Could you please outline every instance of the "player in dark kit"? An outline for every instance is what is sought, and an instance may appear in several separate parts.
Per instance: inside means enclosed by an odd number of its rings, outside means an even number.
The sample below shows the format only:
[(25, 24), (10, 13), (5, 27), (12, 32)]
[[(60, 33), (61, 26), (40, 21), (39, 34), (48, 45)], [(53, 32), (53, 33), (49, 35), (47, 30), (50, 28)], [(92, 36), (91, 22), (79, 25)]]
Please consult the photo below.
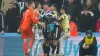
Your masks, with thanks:
[[(47, 2), (45, 5), (44, 3), (44, 12), (42, 14), (43, 18), (42, 19), (43, 22), (44, 20), (45, 26), (43, 30), (43, 34), (45, 39), (45, 43), (43, 45), (43, 50), (45, 55), (49, 56), (50, 50), (50, 46), (52, 49), (52, 54), (55, 54), (53, 53), (58, 54), (59, 52), (59, 48), (56, 47), (59, 47), (58, 42), (59, 37), (60, 38), (59, 34), (60, 36), (60, 31), (59, 33), (60, 28), (58, 27), (60, 27), (58, 21), (57, 22), (58, 14), (56, 10), (56, 5), (52, 5), (50, 8), (50, 6)], [(55, 52), (55, 50), (56, 50), (56, 51)]]
[[(57, 9), (57, 5), (56, 4), (52, 4), (54, 5), (51, 5), (51, 12), (53, 16), (54, 19), (57, 19), (52, 23), (54, 26), (54, 30), (52, 32), (52, 37), (51, 41), (52, 53), (54, 55), (58, 55), (59, 53), (59, 46), (60, 42), (59, 44), (60, 32), (61, 34), (60, 29), (59, 21), (57, 20), (59, 16), (59, 15), (56, 9)], [(52, 27), (52, 26), (51, 25), (51, 27)]]

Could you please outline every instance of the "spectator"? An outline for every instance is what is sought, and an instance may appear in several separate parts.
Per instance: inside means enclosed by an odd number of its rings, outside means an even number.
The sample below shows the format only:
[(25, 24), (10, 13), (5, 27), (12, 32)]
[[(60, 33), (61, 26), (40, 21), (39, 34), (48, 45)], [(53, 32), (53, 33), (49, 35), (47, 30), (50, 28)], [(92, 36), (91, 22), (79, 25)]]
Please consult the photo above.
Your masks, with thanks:
[(95, 31), (95, 27), (94, 29), (95, 25), (97, 16), (96, 17), (97, 12), (95, 11), (97, 11), (95, 7), (93, 7), (93, 4), (91, 0), (87, 0), (86, 3), (86, 7), (89, 11), (93, 12), (94, 16), (93, 17), (93, 23), (92, 21), (93, 25), (93, 31)]
[(99, 19), (100, 17), (100, 2), (98, 5), (97, 15), (97, 19)]
[(83, 0), (74, 0), (74, 5), (75, 3), (76, 7), (77, 16), (79, 16), (81, 12), (83, 6), (83, 2), (82, 4)]
[(22, 19), (23, 14), (28, 8), (28, 3), (26, 1), (24, 9), (22, 9), (21, 14), (21, 16), (20, 16)]
[(86, 1), (91, 1), (93, 6), (96, 7), (97, 7), (98, 3), (98, 0), (84, 0), (85, 4), (84, 2), (84, 6), (86, 3)]
[(96, 7), (97, 7), (98, 3), (99, 0), (92, 0), (93, 6)]
[(80, 14), (86, 3), (86, 0), (74, 0), (74, 5), (75, 3), (76, 7), (77, 16), (80, 16)]
[(96, 27), (95, 28), (96, 32), (100, 32), (100, 19), (98, 19), (96, 23)]
[(64, 6), (66, 9), (67, 14), (70, 14), (72, 17), (72, 21), (76, 22), (76, 7), (73, 3), (73, 0), (68, 0), (68, 4), (65, 4)]
[(94, 7), (92, 5), (92, 1), (91, 0), (87, 0), (86, 2), (86, 6), (85, 7), (90, 11), (94, 12)]
[(70, 36), (77, 36), (78, 34), (78, 32), (76, 24), (72, 21), (71, 20), (71, 16), (69, 14), (68, 17), (70, 25)]
[(18, 2), (20, 10), (20, 15), (21, 13), (21, 11), (24, 9), (25, 5), (25, 1), (21, 1), (19, 2)]
[(89, 12), (87, 8), (85, 8), (82, 12), (80, 17), (79, 24), (79, 28), (81, 32), (86, 32), (88, 30), (93, 30), (93, 16), (94, 16), (92, 12), (90, 10)]
[(0, 9), (0, 34), (3, 34), (4, 32), (4, 16), (2, 11)]
[(8, 32), (17, 32), (17, 20), (18, 22), (17, 17), (17, 13), (14, 7), (14, 3), (10, 3), (9, 6), (11, 7), (7, 10), (6, 15), (6, 23), (8, 26)]
[(18, 4), (16, 3), (14, 3), (14, 8), (16, 12), (17, 18), (19, 17), (20, 11), (19, 12), (20, 9)]
[(90, 56), (96, 56), (97, 54), (97, 41), (95, 35), (94, 37), (91, 30), (88, 30), (86, 33), (86, 35), (83, 40), (79, 43), (80, 47), (79, 52), (79, 56), (87, 56), (85, 55)]
[(19, 25), (20, 13), (20, 9), (18, 4), (16, 2), (14, 5), (15, 13), (17, 14), (15, 14), (17, 22), (16, 21), (17, 27), (17, 29)]
[(9, 7), (9, 3), (12, 3), (10, 2), (15, 3), (16, 3), (16, 0), (2, 0), (1, 10), (3, 11), (4, 15), (6, 15), (6, 11), (7, 11)]

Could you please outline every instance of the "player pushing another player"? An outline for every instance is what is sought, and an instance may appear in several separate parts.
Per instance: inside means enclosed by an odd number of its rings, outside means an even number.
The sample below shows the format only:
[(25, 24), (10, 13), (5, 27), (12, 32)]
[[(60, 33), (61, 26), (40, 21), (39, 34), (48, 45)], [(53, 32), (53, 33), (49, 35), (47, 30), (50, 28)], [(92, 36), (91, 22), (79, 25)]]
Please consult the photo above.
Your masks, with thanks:
[[(32, 24), (37, 24), (40, 18), (39, 11), (41, 7), (40, 3), (36, 3), (36, 5), (33, 1), (29, 1), (28, 4), (28, 8), (24, 14), (23, 13), (23, 18), (19, 28), (20, 30), (17, 31), (21, 31), (22, 35), (22, 37), (21, 35), (22, 39), (24, 39), (23, 47), (25, 56), (28, 56), (31, 48), (32, 48), (34, 40), (34, 32), (32, 32)], [(30, 41), (28, 44), (28, 39), (30, 36)], [(41, 24), (40, 22), (39, 24)], [(33, 25), (33, 27), (34, 27), (34, 26)]]

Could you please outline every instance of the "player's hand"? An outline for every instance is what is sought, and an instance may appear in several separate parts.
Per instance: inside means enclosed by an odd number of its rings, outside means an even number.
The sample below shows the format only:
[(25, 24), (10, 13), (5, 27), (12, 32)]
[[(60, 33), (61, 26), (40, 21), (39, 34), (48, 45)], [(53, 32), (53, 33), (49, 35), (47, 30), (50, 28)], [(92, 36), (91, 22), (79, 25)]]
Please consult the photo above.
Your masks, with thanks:
[(59, 17), (57, 20), (61, 20), (62, 18)]
[(89, 47), (89, 45), (85, 46), (87, 45), (83, 45), (84, 50), (85, 49), (88, 49)]
[(42, 26), (45, 27), (45, 23), (42, 22)]
[(40, 24), (43, 28), (45, 25), (46, 24), (42, 22), (38, 22), (38, 24)]
[(21, 33), (21, 29), (17, 29), (17, 32), (20, 33)]

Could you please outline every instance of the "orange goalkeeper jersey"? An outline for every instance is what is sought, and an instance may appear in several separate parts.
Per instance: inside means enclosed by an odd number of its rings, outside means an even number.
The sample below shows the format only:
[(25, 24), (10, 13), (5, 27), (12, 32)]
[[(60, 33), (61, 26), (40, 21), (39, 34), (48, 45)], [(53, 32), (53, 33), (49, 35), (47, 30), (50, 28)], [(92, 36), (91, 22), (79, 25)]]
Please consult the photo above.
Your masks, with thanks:
[(29, 29), (30, 28), (32, 23), (36, 24), (38, 22), (39, 18), (37, 16), (39, 15), (35, 12), (34, 12), (33, 8), (28, 8), (30, 9), (27, 9), (23, 16), (22, 23), (21, 21), (20, 28), (24, 28)]

